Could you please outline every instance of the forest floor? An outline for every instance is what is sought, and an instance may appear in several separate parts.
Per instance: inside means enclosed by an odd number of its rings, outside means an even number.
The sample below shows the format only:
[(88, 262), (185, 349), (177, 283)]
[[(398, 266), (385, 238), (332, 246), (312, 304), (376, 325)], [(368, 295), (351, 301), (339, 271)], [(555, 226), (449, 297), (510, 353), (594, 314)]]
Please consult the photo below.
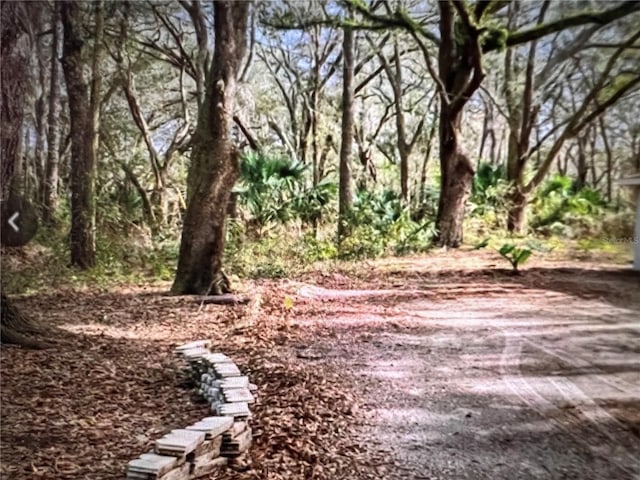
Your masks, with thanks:
[(121, 287), (106, 290), (53, 290), (45, 294), (14, 297), (18, 306), (40, 322), (57, 328), (49, 336), (55, 348), (35, 352), (2, 345), (0, 469), (2, 479), (122, 479), (126, 463), (149, 449), (156, 438), (209, 414), (184, 382), (172, 350), (182, 342), (211, 337), (216, 348), (232, 357), (259, 387), (259, 400), (253, 409), (255, 438), (248, 471), (224, 470), (212, 479), (581, 479), (631, 480), (640, 478), (640, 276), (622, 265), (554, 258), (534, 259), (517, 277), (502, 268), (502, 260), (490, 252), (457, 251), (324, 269), (292, 279), (248, 282), (241, 287), (255, 298), (248, 306), (200, 305), (191, 298), (166, 296), (167, 286)]

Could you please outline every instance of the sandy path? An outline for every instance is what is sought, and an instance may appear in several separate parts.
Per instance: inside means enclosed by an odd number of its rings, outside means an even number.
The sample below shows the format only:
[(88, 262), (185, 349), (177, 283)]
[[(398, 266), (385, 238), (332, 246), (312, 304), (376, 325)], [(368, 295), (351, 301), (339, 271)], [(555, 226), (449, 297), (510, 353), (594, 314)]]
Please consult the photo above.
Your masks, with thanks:
[(365, 409), (371, 421), (361, 434), (372, 444), (390, 452), (382, 471), (382, 478), (449, 479), (640, 479), (640, 310), (632, 306), (616, 307), (598, 299), (586, 299), (544, 289), (512, 289), (490, 285), (437, 285), (441, 293), (464, 292), (456, 297), (419, 290), (332, 290), (306, 284), (297, 290), (299, 301), (309, 303), (315, 316), (297, 320), (301, 325), (327, 328), (334, 332), (329, 340), (319, 338), (315, 348), (333, 361), (342, 361), (356, 380), (367, 386)]

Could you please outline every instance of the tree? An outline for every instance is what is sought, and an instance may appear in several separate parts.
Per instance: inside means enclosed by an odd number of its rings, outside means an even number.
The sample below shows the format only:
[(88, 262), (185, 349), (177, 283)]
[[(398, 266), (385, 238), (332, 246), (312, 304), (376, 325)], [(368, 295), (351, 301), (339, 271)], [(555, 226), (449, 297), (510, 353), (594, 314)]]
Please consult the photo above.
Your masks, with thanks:
[(401, 50), (396, 37), (393, 44), (393, 68), (382, 51), (378, 51), (378, 56), (392, 89), (393, 95), (393, 105), (395, 112), (396, 141), (398, 153), (400, 158), (400, 187), (402, 201), (406, 203), (409, 201), (409, 159), (418, 139), (421, 135), (424, 124), (424, 116), (419, 122), (410, 140), (407, 130), (405, 111), (406, 107), (404, 98), (406, 92), (406, 88), (403, 83), (403, 68), (401, 58)]
[[(21, 138), (28, 92), (27, 86), (31, 78), (28, 61), (36, 35), (32, 30), (34, 20), (39, 17), (39, 7), (32, 3), (24, 2), (1, 2), (0, 7), (0, 61), (0, 73), (1, 77), (0, 90), (0, 153), (2, 160), (0, 183), (0, 197), (4, 202), (9, 195), (16, 165), (19, 161), (19, 143)], [(26, 347), (39, 348), (45, 345), (25, 335), (41, 332), (41, 328), (15, 307), (0, 287), (1, 324), (0, 338), (3, 343), (15, 343)]]
[[(631, 65), (638, 60), (633, 51), (640, 46), (640, 31), (636, 30), (626, 35), (626, 39), (614, 44), (600, 43), (607, 46), (598, 52), (597, 56), (584, 53), (597, 38), (601, 25), (586, 27), (561, 48), (551, 49), (550, 56), (545, 50), (546, 65), (536, 73), (536, 41), (530, 42), (524, 70), (524, 86), (518, 99), (515, 93), (518, 67), (511, 49), (506, 52), (504, 86), (509, 134), (507, 166), (508, 178), (512, 185), (507, 223), (509, 232), (523, 233), (526, 226), (526, 209), (530, 193), (541, 184), (565, 144), (575, 138), (577, 150), (575, 161), (576, 178), (575, 187), (577, 191), (585, 186), (590, 167), (594, 171), (593, 158), (590, 166), (587, 160), (587, 147), (590, 142), (593, 157), (597, 120), (610, 108), (640, 86), (640, 73)], [(552, 128), (537, 142), (532, 138), (536, 122), (543, 107), (555, 117), (557, 127)], [(557, 75), (548, 68), (549, 64), (561, 72), (569, 81), (558, 86)], [(549, 3), (545, 2), (541, 7), (537, 22), (542, 25)], [(542, 151), (541, 161), (531, 169), (531, 158)], [(588, 75), (581, 67), (583, 59), (589, 61), (590, 69)], [(517, 13), (517, 4), (512, 4), (510, 15), (513, 21)], [(568, 106), (563, 103), (562, 92), (569, 92)], [(532, 169), (533, 177), (527, 180), (524, 173)], [(605, 39), (611, 34), (604, 31)], [(608, 143), (605, 136), (604, 142), (607, 149)], [(571, 148), (566, 154), (571, 157)]]
[(354, 131), (354, 33), (353, 29), (346, 27), (344, 31), (343, 48), (343, 86), (342, 109), (342, 139), (340, 153), (339, 178), (339, 207), (338, 230), (338, 238), (342, 239), (348, 232), (347, 223), (347, 216), (353, 201), (353, 194), (351, 172), (351, 161)]
[[(100, 79), (99, 66), (104, 26), (104, 14), (101, 2), (94, 3), (95, 24), (93, 32), (93, 50), (90, 57), (84, 31), (83, 13), (79, 2), (74, 0), (62, 2), (61, 13), (64, 32), (62, 63), (69, 101), (71, 140), (71, 229), (70, 233), (71, 263), (81, 268), (89, 268), (95, 265), (95, 172), (97, 161), (100, 102)], [(87, 58), (91, 58), (91, 64), (87, 66)]]
[(54, 2), (53, 7), (54, 11), (51, 23), (53, 34), (53, 38), (51, 46), (51, 60), (50, 77), (47, 142), (48, 143), (43, 192), (43, 223), (52, 225), (58, 202), (58, 192), (60, 133), (60, 69), (59, 60), (62, 35), (60, 29), (60, 2)]
[(222, 257), (225, 240), (225, 224), (227, 205), (232, 187), (239, 176), (239, 152), (230, 139), (235, 98), (237, 77), (245, 51), (249, 4), (245, 2), (215, 1), (214, 6), (214, 26), (215, 40), (213, 61), (205, 79), (205, 94), (192, 142), (191, 164), (189, 168), (187, 208), (185, 215), (177, 271), (171, 291), (177, 294), (204, 294), (208, 292), (221, 293), (228, 292), (230, 287), (222, 271)]
[[(328, 151), (332, 146), (332, 135), (326, 135), (324, 145), (321, 146), (322, 112), (326, 99), (325, 91), (336, 73), (342, 60), (342, 53), (338, 49), (340, 43), (337, 29), (315, 25), (302, 31), (297, 40), (299, 48), (291, 49), (287, 44), (288, 40), (281, 38), (277, 30), (264, 32), (265, 40), (260, 44), (257, 54), (262, 63), (273, 79), (275, 86), (282, 95), (288, 116), (288, 123), (290, 134), (286, 132), (278, 122), (274, 121), (272, 111), (268, 117), (269, 126), (293, 157), (305, 164), (312, 164), (312, 184), (316, 185), (324, 178), (326, 166), (325, 162)], [(310, 2), (300, 5), (303, 9), (321, 13), (326, 6), (318, 2)], [(298, 8), (292, 4), (289, 8)], [(358, 66), (353, 68), (357, 72)]]
[[(527, 43), (564, 30), (587, 24), (606, 24), (640, 9), (640, 3), (626, 2), (610, 9), (598, 12), (583, 12), (567, 16), (528, 28), (512, 30), (500, 25), (501, 18), (497, 15), (510, 3), (479, 0), (471, 6), (460, 0), (439, 1), (438, 36), (412, 17), (401, 6), (392, 12), (385, 2), (376, 2), (372, 7), (355, 0), (349, 0), (349, 4), (368, 21), (360, 28), (375, 29), (382, 27), (402, 28), (410, 32), (422, 50), (428, 70), (436, 83), (440, 97), (440, 116), (439, 131), (441, 187), (436, 225), (438, 231), (436, 243), (448, 247), (458, 247), (462, 242), (465, 205), (470, 193), (474, 174), (473, 165), (461, 145), (463, 111), (471, 96), (479, 89), (485, 76), (483, 65), (484, 55), (497, 50)], [(437, 69), (433, 64), (428, 43), (437, 46)], [(374, 10), (381, 5), (387, 8), (387, 15), (379, 15)]]
[[(195, 82), (195, 97), (199, 100), (202, 96), (204, 85), (201, 77), (208, 61), (208, 38), (206, 30), (206, 19), (199, 1), (181, 2), (181, 7), (170, 4), (165, 6), (151, 4), (150, 9), (138, 7), (133, 13), (137, 15), (150, 14), (154, 22), (144, 28), (145, 36), (131, 28), (130, 21), (132, 5), (123, 2), (120, 9), (120, 25), (113, 39), (117, 48), (110, 54), (117, 66), (118, 84), (126, 100), (131, 116), (147, 150), (153, 180), (152, 193), (148, 195), (130, 166), (125, 162), (120, 163), (127, 177), (136, 187), (142, 199), (146, 221), (155, 229), (167, 224), (169, 209), (168, 189), (171, 183), (170, 172), (179, 156), (188, 148), (192, 126), (191, 117), (188, 103), (189, 77)], [(159, 133), (154, 131), (148, 119), (153, 117), (145, 112), (141, 101), (142, 97), (136, 87), (136, 69), (150, 59), (158, 60), (158, 56), (170, 63), (172, 67), (179, 71), (179, 98), (170, 102), (162, 109), (164, 114), (170, 114), (170, 123), (175, 125), (170, 142), (164, 141), (167, 125)], [(182, 25), (173, 21), (173, 15), (184, 15), (184, 9), (189, 15), (194, 32), (183, 30)], [(189, 54), (191, 33), (195, 33), (197, 47), (194, 54)], [(167, 37), (166, 43), (150, 41), (147, 36), (157, 35), (162, 38), (163, 34)], [(143, 48), (142, 53), (136, 50), (132, 45), (139, 45)], [(179, 104), (179, 113), (175, 114), (172, 107)], [(165, 97), (172, 86), (168, 86), (162, 93)], [(165, 147), (161, 151), (159, 144)]]

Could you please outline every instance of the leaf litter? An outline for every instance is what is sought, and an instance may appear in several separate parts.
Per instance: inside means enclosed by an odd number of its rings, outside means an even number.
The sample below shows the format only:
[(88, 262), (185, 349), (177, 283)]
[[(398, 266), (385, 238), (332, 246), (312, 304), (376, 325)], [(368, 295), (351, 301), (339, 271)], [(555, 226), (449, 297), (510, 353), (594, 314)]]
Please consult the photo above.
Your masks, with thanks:
[[(123, 479), (126, 462), (151, 449), (154, 441), (174, 428), (181, 428), (210, 414), (206, 405), (195, 395), (172, 351), (176, 346), (191, 340), (210, 337), (215, 348), (229, 355), (258, 387), (258, 401), (253, 408), (254, 439), (246, 469), (224, 469), (210, 478), (233, 479), (296, 479), (379, 478), (373, 456), (354, 432), (365, 420), (358, 412), (356, 386), (345, 377), (338, 364), (305, 360), (292, 353), (288, 345), (312, 346), (316, 332), (291, 325), (293, 301), (283, 293), (282, 285), (266, 282), (259, 286), (258, 301), (245, 306), (198, 305), (192, 298), (166, 296), (162, 290), (133, 287), (115, 289), (109, 292), (67, 291), (16, 298), (17, 306), (40, 321), (57, 329), (50, 335), (55, 348), (35, 352), (9, 346), (2, 346), (1, 411), (2, 479)], [(321, 358), (316, 351), (310, 359)]]

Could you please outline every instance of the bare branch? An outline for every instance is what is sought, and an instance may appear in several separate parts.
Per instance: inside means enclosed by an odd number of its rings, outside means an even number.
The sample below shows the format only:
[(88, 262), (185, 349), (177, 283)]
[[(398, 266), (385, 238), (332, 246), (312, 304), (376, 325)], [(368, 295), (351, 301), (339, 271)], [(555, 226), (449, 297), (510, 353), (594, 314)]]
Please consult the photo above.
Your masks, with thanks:
[[(605, 25), (632, 13), (640, 11), (640, 2), (630, 1), (625, 1), (618, 6), (609, 10), (595, 13), (582, 13), (567, 17), (561, 18), (546, 24), (538, 26), (522, 31), (509, 33), (506, 40), (506, 46), (513, 46), (532, 41), (557, 32), (573, 27), (588, 24), (592, 24)], [(500, 45), (493, 45), (485, 51), (496, 50)]]

